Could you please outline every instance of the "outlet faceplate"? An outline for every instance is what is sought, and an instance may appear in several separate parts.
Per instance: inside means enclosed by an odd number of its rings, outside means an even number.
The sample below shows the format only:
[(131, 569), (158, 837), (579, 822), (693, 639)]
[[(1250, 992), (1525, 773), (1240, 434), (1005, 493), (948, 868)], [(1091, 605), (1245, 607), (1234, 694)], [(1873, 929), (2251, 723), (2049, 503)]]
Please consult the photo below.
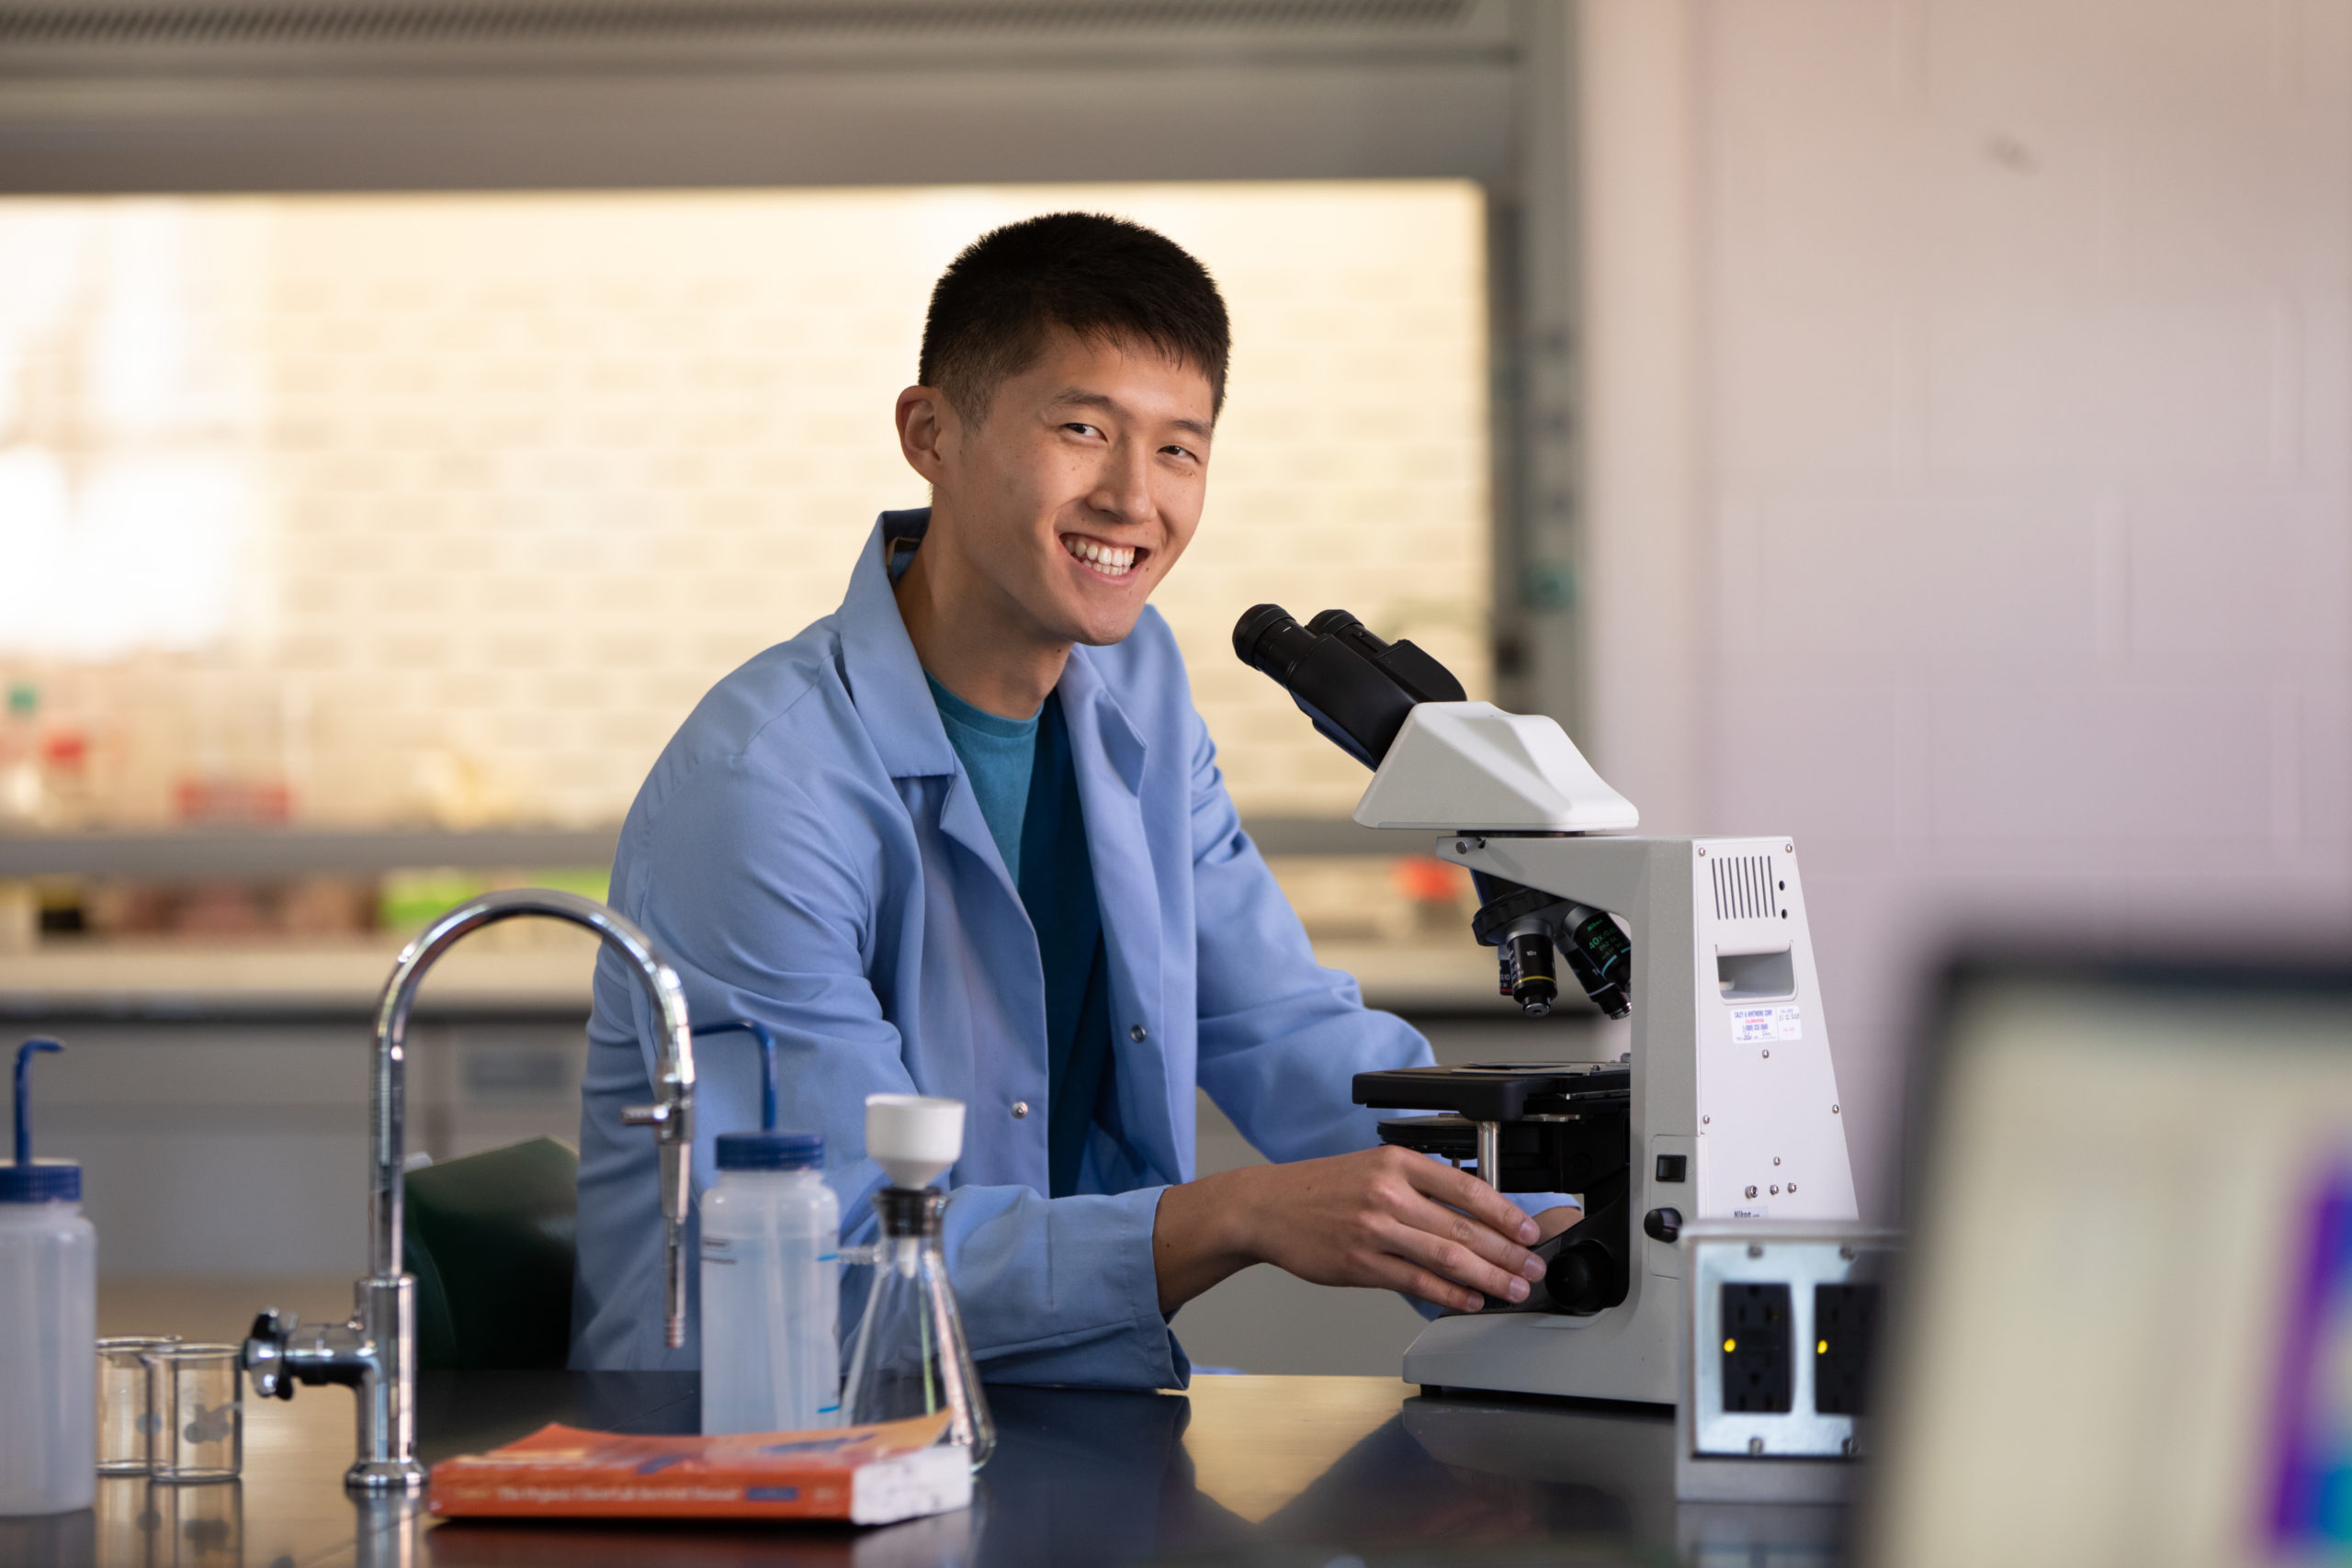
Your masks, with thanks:
[(1861, 1370), (1856, 1335), (1860, 1313), (1875, 1315), (1878, 1283), (1893, 1243), (1892, 1234), (1854, 1225), (1733, 1224), (1690, 1226), (1682, 1235), (1691, 1293), (1689, 1427), (1693, 1455), (1729, 1457), (1841, 1457), (1854, 1453)]

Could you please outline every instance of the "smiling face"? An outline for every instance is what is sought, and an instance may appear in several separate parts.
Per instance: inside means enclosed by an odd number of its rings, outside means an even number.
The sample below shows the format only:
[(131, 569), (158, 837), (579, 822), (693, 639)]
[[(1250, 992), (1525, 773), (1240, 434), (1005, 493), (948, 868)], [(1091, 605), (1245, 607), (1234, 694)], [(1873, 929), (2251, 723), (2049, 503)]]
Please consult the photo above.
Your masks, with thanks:
[(1114, 644), (1131, 632), (1148, 598), (1189, 545), (1201, 515), (1215, 411), (1207, 375), (1146, 344), (1093, 339), (1055, 328), (1033, 365), (998, 383), (985, 420), (975, 427), (933, 389), (910, 388), (899, 399), (899, 427), (908, 459), (933, 486), (933, 526), (917, 556), (934, 603), (954, 618), (994, 625), (998, 634), (1039, 649)]

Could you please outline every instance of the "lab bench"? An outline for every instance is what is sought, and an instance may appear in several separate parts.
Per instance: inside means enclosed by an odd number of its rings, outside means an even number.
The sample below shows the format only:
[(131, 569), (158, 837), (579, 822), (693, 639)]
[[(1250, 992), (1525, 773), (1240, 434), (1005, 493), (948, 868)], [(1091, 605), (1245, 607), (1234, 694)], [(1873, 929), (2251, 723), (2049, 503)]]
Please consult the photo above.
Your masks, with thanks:
[[(1574, 1405), (1432, 1394), (1388, 1379), (1340, 1377), (1198, 1377), (1186, 1393), (989, 1387), (1001, 1438), (968, 1510), (886, 1528), (437, 1521), (416, 1500), (353, 1500), (340, 1483), (350, 1452), (351, 1401), (340, 1389), (305, 1389), (291, 1402), (247, 1400), (244, 1475), (238, 1483), (178, 1487), (107, 1477), (90, 1512), (0, 1522), (0, 1562), (114, 1564), (195, 1562), (217, 1565), (333, 1562), (414, 1565), (857, 1564), (876, 1568), (1074, 1568), (1160, 1561), (1288, 1568), (1356, 1557), (1378, 1564), (1631, 1564), (1672, 1561), (1824, 1565), (1843, 1558), (1844, 1510), (1823, 1506), (1676, 1504), (1669, 1414), (1646, 1407)], [(427, 1462), (510, 1441), (549, 1421), (628, 1431), (693, 1432), (699, 1424), (698, 1380), (693, 1373), (427, 1373), (420, 1381), (421, 1451)]]

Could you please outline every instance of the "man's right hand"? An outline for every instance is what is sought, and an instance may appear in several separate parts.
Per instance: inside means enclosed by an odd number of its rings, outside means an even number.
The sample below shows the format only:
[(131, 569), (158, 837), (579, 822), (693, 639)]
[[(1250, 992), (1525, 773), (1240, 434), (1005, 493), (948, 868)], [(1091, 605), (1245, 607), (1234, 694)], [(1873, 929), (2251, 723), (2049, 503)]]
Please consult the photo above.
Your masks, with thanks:
[(1487, 1296), (1521, 1302), (1545, 1267), (1527, 1247), (1540, 1235), (1536, 1222), (1477, 1179), (1406, 1149), (1385, 1146), (1338, 1156), (1230, 1170), (1166, 1190), (1156, 1213), (1154, 1249), (1161, 1309), (1169, 1312), (1251, 1263), (1271, 1262), (1312, 1283), (1395, 1290), (1446, 1308), (1476, 1312)]

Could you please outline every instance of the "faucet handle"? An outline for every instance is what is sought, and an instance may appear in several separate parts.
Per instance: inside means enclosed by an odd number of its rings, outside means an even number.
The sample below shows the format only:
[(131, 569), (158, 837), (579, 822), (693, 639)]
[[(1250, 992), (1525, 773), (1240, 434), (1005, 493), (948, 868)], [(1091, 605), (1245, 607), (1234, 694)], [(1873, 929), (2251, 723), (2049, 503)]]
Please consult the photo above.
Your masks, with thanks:
[(299, 1320), (297, 1314), (282, 1314), (272, 1307), (256, 1315), (242, 1351), (241, 1359), (250, 1376), (257, 1397), (291, 1400), (295, 1382), (287, 1367), (286, 1351)]
[(658, 1104), (625, 1107), (620, 1113), (621, 1124), (631, 1127), (649, 1126), (658, 1128), (665, 1126), (672, 1118), (673, 1109), (670, 1104)]

